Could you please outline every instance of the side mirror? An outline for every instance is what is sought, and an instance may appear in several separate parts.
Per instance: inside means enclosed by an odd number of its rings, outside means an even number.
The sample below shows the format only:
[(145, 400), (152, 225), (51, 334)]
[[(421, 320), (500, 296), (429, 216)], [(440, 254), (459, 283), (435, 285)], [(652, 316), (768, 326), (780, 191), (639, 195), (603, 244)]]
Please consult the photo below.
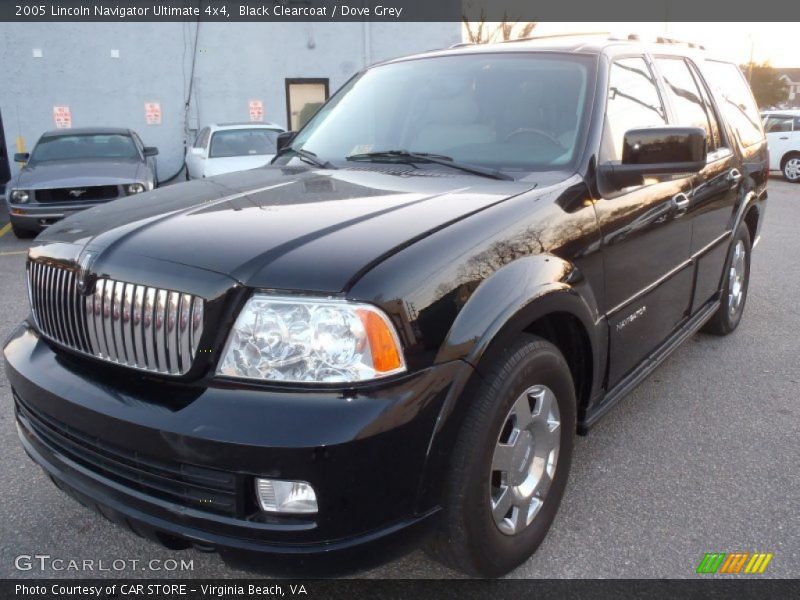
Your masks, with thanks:
[(281, 132), (277, 137), (276, 148), (277, 152), (280, 152), (291, 144), (296, 136), (297, 132), (293, 131)]
[(621, 163), (608, 163), (599, 165), (598, 172), (607, 181), (617, 189), (642, 184), (644, 176), (653, 175), (676, 175), (697, 173), (706, 166), (706, 133), (702, 128), (682, 127), (660, 127), (656, 128), (635, 129), (627, 131), (624, 137)]
[(159, 154), (159, 151), (157, 147), (144, 147), (143, 149), (143, 153), (145, 157), (155, 156)]
[(190, 153), (195, 156), (203, 157), (205, 153), (204, 149), (200, 147), (193, 147), (190, 149)]
[(14, 156), (14, 160), (15, 162), (24, 163), (28, 161), (30, 157), (30, 153), (24, 152), (26, 153), (15, 153)]

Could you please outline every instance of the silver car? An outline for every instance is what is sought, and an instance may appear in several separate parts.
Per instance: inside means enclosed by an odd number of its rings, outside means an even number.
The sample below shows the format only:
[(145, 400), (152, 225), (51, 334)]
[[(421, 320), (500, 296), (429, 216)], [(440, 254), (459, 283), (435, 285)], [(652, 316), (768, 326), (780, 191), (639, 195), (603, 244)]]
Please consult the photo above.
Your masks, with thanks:
[(130, 129), (114, 128), (83, 128), (45, 132), (30, 153), (16, 153), (15, 162), (25, 163), (22, 168), (6, 185), (6, 199), (13, 232), (18, 238), (31, 237), (49, 225), (73, 213), (117, 198), (152, 190), (157, 184), (155, 157), (158, 153), (158, 148), (144, 146), (138, 134)]

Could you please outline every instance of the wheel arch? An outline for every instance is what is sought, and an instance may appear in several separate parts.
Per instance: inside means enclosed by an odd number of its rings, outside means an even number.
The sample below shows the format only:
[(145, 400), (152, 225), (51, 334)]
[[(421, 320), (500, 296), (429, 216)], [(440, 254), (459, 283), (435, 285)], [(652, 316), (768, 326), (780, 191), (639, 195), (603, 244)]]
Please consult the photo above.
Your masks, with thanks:
[(562, 352), (572, 372), (576, 387), (578, 422), (597, 392), (605, 371), (607, 336), (597, 310), (597, 306), (588, 283), (575, 266), (552, 255), (536, 255), (517, 260), (499, 270), (480, 285), (459, 314), (437, 356), (436, 362), (463, 360), (473, 367), (456, 382), (442, 405), (429, 446), (427, 466), (421, 490), (421, 506), (428, 506), (438, 500), (437, 480), (447, 465), (448, 453), (460, 428), (460, 417), (482, 383), (486, 369), (512, 340), (524, 333), (536, 335), (554, 344)]

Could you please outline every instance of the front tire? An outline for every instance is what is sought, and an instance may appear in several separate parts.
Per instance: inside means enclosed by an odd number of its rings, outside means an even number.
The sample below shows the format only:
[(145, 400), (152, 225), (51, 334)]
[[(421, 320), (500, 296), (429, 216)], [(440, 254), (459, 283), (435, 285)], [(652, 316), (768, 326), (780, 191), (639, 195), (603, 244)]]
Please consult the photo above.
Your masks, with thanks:
[(727, 335), (731, 333), (738, 327), (744, 311), (749, 284), (750, 270), (751, 243), (749, 231), (745, 223), (741, 223), (734, 236), (723, 273), (723, 287), (721, 297), (720, 306), (703, 328), (703, 331), (715, 335)]
[(569, 368), (563, 356), (554, 345), (539, 337), (526, 334), (504, 351), (491, 367), (473, 403), (469, 407), (454, 448), (446, 483), (442, 522), (430, 548), (435, 557), (449, 566), (474, 576), (493, 577), (504, 575), (528, 559), (543, 541), (555, 517), (566, 485), (572, 456), (576, 418), (576, 403), (574, 387)]
[(28, 229), (22, 228), (12, 221), (11, 223), (12, 231), (16, 238), (21, 239), (30, 239), (36, 236), (37, 232)]
[(800, 153), (795, 152), (786, 156), (783, 160), (781, 167), (782, 173), (786, 181), (793, 183), (800, 183)]

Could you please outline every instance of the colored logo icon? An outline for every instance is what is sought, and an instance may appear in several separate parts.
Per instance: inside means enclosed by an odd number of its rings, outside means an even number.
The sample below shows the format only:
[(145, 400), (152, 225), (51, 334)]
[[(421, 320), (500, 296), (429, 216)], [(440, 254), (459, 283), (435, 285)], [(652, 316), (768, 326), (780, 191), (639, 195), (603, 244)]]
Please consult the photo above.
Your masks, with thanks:
[(760, 574), (764, 573), (769, 563), (773, 557), (773, 553), (754, 553), (741, 552), (737, 553), (706, 553), (695, 571), (699, 574)]

